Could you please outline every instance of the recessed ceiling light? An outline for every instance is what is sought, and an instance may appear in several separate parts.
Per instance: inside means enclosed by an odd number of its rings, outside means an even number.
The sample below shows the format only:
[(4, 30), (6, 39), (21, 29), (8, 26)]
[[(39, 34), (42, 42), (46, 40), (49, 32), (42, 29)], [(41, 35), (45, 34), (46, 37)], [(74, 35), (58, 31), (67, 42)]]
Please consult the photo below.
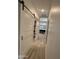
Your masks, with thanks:
[(41, 8), (41, 12), (44, 12), (46, 10), (42, 9)]

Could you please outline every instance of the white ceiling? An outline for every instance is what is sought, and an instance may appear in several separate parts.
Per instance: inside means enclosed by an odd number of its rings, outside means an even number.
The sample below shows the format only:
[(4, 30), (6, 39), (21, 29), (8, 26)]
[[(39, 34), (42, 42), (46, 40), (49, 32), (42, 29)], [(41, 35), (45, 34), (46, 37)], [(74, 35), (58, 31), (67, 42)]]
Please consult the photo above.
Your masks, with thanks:
[[(25, 4), (32, 12), (36, 14), (36, 16), (40, 17), (40, 16), (44, 15), (48, 16), (51, 8), (53, 7), (51, 6), (59, 6), (60, 4), (60, 0), (24, 0)], [(41, 10), (44, 9), (45, 10), (42, 14)]]

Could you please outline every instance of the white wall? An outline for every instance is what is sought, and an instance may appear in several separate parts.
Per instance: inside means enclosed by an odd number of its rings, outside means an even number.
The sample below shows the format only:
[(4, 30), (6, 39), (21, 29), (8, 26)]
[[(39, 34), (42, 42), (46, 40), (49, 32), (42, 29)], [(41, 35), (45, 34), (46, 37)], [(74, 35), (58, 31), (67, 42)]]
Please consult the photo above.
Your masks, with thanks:
[[(48, 35), (47, 48), (47, 59), (60, 59), (60, 18), (59, 9), (58, 11), (54, 10), (51, 9), (49, 16), (49, 30)], [(59, 8), (57, 7), (55, 7), (55, 8)], [(54, 8), (54, 7), (53, 7), (53, 8)]]
[(34, 26), (33, 28), (34, 24), (34, 19), (31, 14), (27, 11), (24, 12), (24, 10), (23, 12), (21, 8), (21, 13), (20, 20), (21, 18), (20, 25), (20, 33), (21, 31), (20, 37), (21, 39), (21, 36), (23, 36), (23, 40), (20, 39), (21, 50), (21, 57), (23, 57), (27, 52), (29, 48), (30, 48), (33, 41), (33, 32)]

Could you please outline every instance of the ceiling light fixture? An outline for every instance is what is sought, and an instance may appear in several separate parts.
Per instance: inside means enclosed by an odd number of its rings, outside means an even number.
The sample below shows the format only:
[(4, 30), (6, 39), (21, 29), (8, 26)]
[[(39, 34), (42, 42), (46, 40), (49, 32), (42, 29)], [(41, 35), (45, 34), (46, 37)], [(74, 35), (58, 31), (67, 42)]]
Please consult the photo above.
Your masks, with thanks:
[(41, 12), (44, 12), (46, 10), (42, 9), (41, 8)]

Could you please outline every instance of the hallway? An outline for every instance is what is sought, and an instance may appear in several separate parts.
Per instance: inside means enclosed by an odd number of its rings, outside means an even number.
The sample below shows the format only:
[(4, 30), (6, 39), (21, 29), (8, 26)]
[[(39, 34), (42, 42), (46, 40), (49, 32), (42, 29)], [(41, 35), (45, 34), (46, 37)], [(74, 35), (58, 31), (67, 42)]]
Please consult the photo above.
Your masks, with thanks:
[(79, 0), (4, 0), (6, 1), (2, 0), (0, 2), (0, 59), (79, 59)]
[(19, 45), (20, 43), (19, 50), (19, 55), (20, 59), (60, 59), (60, 0), (20, 0), (19, 2), (20, 12), (19, 10), (20, 14), (20, 21), (19, 19), (20, 25), (20, 36), (19, 43), (20, 41)]

